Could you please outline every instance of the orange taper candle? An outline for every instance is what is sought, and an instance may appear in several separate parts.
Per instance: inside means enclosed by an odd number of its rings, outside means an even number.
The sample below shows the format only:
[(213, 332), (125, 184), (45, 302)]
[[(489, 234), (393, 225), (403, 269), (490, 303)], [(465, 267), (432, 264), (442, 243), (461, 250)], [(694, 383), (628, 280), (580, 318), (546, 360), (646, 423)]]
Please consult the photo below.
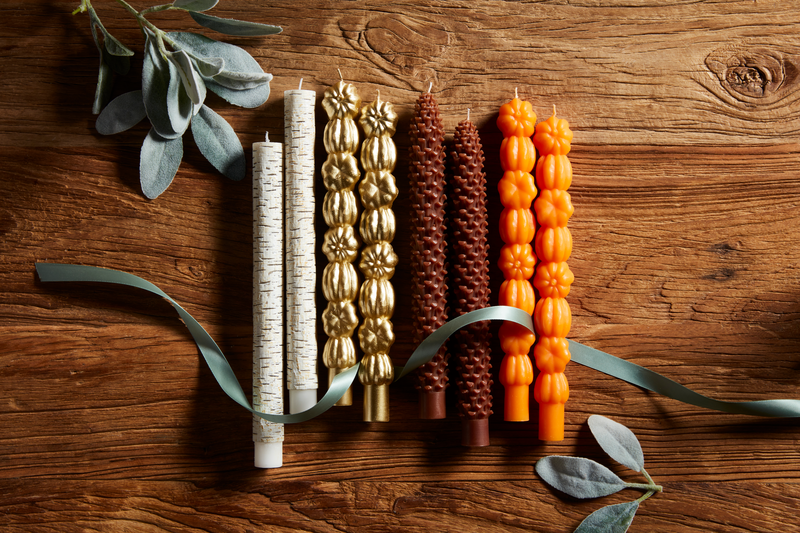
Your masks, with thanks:
[[(501, 202), (504, 208), (500, 216), (500, 235), (505, 245), (501, 248), (499, 266), (505, 277), (499, 291), (499, 304), (516, 307), (533, 315), (535, 299), (533, 288), (529, 280), (533, 275), (536, 258), (530, 243), (534, 239), (535, 227), (531, 204), (537, 194), (532, 173), (535, 161), (535, 149), (530, 137), (534, 132), (536, 116), (530, 103), (515, 97), (512, 101), (503, 105), (500, 110), (497, 124), (504, 136), (501, 147), (500, 159), (504, 174), (498, 185)], [(499, 378), (505, 389), (504, 420), (509, 421), (528, 421), (529, 386), (533, 381), (533, 368), (528, 354), (535, 341), (535, 335), (523, 327), (507, 321), (499, 330), (500, 343), (505, 355), (501, 363)]]
[(564, 370), (570, 359), (567, 336), (571, 326), (571, 313), (566, 298), (575, 279), (566, 262), (572, 250), (572, 238), (567, 223), (574, 210), (568, 190), (572, 180), (572, 168), (567, 156), (573, 135), (566, 120), (556, 118), (554, 109), (553, 116), (537, 125), (533, 141), (540, 154), (536, 170), (536, 183), (542, 192), (533, 204), (540, 227), (535, 239), (535, 249), (540, 261), (534, 280), (534, 284), (541, 298), (535, 307), (534, 318), (534, 327), (540, 339), (533, 351), (539, 372), (534, 388), (534, 396), (539, 405), (539, 439), (549, 441), (559, 441), (564, 439), (564, 407), (569, 395), (569, 389)]

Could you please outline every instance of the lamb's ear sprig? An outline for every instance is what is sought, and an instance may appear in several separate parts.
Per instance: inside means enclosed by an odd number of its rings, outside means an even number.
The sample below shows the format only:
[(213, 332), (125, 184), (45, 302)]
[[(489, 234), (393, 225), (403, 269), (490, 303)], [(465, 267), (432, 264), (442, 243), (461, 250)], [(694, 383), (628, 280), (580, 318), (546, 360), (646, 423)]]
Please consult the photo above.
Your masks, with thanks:
[(602, 507), (587, 517), (576, 529), (575, 533), (603, 532), (608, 533), (624, 533), (628, 529), (641, 502), (663, 489), (660, 485), (656, 485), (644, 468), (644, 459), (641, 446), (635, 435), (625, 426), (600, 415), (592, 415), (588, 421), (591, 432), (601, 447), (610, 457), (626, 467), (643, 474), (648, 483), (629, 483), (624, 481), (605, 466), (586, 458), (558, 456), (547, 456), (536, 462), (535, 470), (543, 480), (555, 488), (573, 497), (584, 499), (606, 496), (627, 488), (644, 490), (645, 494), (634, 501)]
[(213, 92), (228, 102), (246, 108), (258, 107), (266, 101), (270, 93), (269, 83), (273, 75), (264, 72), (256, 60), (242, 48), (193, 33), (179, 32), (163, 32), (145, 17), (158, 11), (179, 10), (186, 12), (200, 25), (227, 35), (242, 36), (261, 36), (279, 33), (283, 30), (277, 26), (217, 17), (201, 13), (216, 6), (219, 0), (179, 0), (137, 11), (123, 0), (115, 0), (135, 17), (145, 36), (142, 90), (124, 93), (105, 105), (110, 95), (114, 74), (127, 74), (133, 52), (107, 31), (89, 0), (83, 0), (74, 13), (88, 12), (93, 37), (100, 54), (100, 68), (92, 112), (99, 114), (95, 127), (100, 134), (109, 135), (128, 130), (147, 117), (153, 126), (144, 141), (140, 155), (140, 179), (143, 193), (150, 199), (156, 198), (171, 184), (183, 157), (183, 135), (191, 126), (192, 136), (200, 151), (217, 170), (232, 180), (243, 180), (246, 170), (244, 150), (236, 134), (227, 121), (204, 104), (208, 90)]

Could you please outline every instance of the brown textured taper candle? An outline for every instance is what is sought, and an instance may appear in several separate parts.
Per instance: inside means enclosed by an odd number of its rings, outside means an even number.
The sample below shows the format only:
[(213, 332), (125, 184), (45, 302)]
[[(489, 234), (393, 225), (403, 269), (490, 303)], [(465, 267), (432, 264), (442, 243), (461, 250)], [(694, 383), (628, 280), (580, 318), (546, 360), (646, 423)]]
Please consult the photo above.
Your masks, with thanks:
[[(453, 174), (449, 185), (448, 206), (451, 224), (450, 245), (452, 267), (450, 271), (450, 291), (453, 318), (474, 310), (489, 307), (489, 294), (488, 229), (486, 202), (486, 182), (483, 170), (484, 156), (479, 135), (473, 123), (468, 118), (457, 125), (454, 137), (454, 149), (451, 153)], [(456, 332), (451, 348), (458, 359), (456, 383), (458, 390), (458, 407), (462, 422), (462, 445), (467, 446), (489, 446), (489, 417), (492, 413), (490, 332), (488, 322), (482, 321), (470, 325)]]
[[(445, 225), (445, 170), (444, 131), (437, 103), (428, 91), (419, 97), (410, 126), (410, 191), (412, 302), (412, 334), (414, 343), (418, 344), (431, 333), (446, 323), (448, 316), (446, 275), (447, 271)], [(447, 385), (447, 363), (449, 355), (446, 346), (442, 346), (433, 359), (418, 370), (416, 386), (419, 390), (420, 406), (420, 418), (427, 419), (445, 418), (445, 389)]]

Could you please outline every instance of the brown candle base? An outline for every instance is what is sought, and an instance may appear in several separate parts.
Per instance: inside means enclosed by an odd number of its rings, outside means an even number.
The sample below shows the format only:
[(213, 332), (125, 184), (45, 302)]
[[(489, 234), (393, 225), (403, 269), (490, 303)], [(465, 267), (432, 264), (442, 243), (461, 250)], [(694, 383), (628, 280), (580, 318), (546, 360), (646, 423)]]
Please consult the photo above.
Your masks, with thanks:
[(489, 421), (487, 417), (482, 419), (466, 419), (462, 420), (462, 446), (471, 447), (482, 447), (490, 445), (489, 432)]
[[(352, 398), (352, 387), (349, 387), (342, 397), (335, 403), (335, 406), (351, 406), (353, 401)], [(330, 368), (328, 376), (328, 386), (329, 388), (335, 376), (347, 370), (343, 368)]]
[(389, 384), (385, 385), (364, 385), (364, 403), (363, 420), (366, 422), (389, 422)]
[(442, 419), (446, 418), (446, 414), (445, 391), (419, 391), (419, 417), (422, 419)]

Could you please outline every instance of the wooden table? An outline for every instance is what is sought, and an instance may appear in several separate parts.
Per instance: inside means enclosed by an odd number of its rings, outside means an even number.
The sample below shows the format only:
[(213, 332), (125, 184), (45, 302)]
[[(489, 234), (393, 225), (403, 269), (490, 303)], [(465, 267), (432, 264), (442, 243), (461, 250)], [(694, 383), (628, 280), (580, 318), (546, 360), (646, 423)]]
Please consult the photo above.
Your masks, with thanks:
[[(361, 387), (355, 387), (355, 405), (286, 429), (284, 467), (272, 471), (252, 468), (251, 415), (223, 395), (186, 330), (166, 301), (137, 291), (94, 285), (43, 284), (35, 275), (34, 262), (64, 262), (121, 269), (156, 283), (204, 325), (221, 346), (246, 391), (250, 389), (252, 244), (250, 180), (231, 182), (214, 171), (187, 136), (185, 159), (171, 187), (154, 202), (143, 197), (138, 180), (139, 150), (147, 124), (110, 138), (96, 134), (91, 108), (98, 62), (86, 15), (71, 15), (79, 0), (9, 0), (1, 4), (0, 127), (0, 531), (504, 531), (570, 532), (592, 510), (640, 495), (631, 489), (599, 500), (578, 501), (549, 489), (532, 470), (537, 459), (552, 454), (585, 456), (608, 465), (628, 482), (642, 479), (608, 459), (588, 432), (587, 416), (600, 413), (630, 427), (642, 442), (648, 471), (665, 491), (644, 502), (629, 531), (800, 531), (800, 428), (797, 421), (722, 414), (681, 404), (572, 363), (567, 372), (571, 388), (563, 443), (538, 442), (536, 422), (502, 422), (502, 389), (497, 382), (489, 448), (463, 449), (452, 391), (446, 421), (417, 421), (416, 393), (408, 379), (392, 386), (390, 423), (361, 423)], [(778, 1), (489, 2), (431, 1), (370, 2), (224, 0), (211, 14), (281, 25), (283, 34), (262, 38), (216, 37), (243, 47), (274, 77), (269, 102), (253, 111), (235, 107), (212, 95), (207, 102), (231, 123), (246, 148), (265, 137), (282, 140), (283, 92), (298, 85), (321, 92), (338, 79), (337, 68), (371, 101), (378, 90), (400, 113), (398, 183), (397, 286), (408, 285), (407, 134), (414, 101), (431, 81), (449, 134), (468, 111), (480, 129), (487, 157), (490, 223), (497, 224), (500, 135), (494, 124), (498, 108), (518, 90), (545, 119), (554, 104), (574, 129), (573, 236), (572, 338), (664, 374), (706, 395), (731, 401), (800, 397), (800, 246), (800, 177), (800, 47), (797, 43), (800, 6)], [(143, 42), (132, 18), (110, 0), (94, 1), (107, 28), (137, 51), (131, 74), (116, 81), (115, 94), (138, 88)], [(393, 360), (402, 364), (411, 353), (409, 296), (399, 290)], [(182, 14), (161, 13), (150, 18), (165, 30), (202, 31)], [(496, 264), (501, 243), (492, 236), (492, 289), (496, 296), (500, 277)], [(319, 109), (318, 160), (323, 158)], [(495, 369), (503, 355), (494, 344)]]

